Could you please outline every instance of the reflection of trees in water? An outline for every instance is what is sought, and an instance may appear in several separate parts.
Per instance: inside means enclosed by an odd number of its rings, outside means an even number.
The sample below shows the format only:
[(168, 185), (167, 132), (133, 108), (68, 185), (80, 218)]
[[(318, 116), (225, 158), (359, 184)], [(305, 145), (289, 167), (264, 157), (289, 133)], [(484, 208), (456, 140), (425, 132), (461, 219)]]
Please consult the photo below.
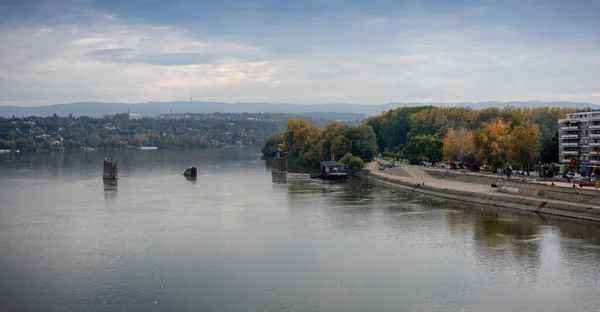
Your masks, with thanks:
[(524, 269), (530, 273), (539, 269), (541, 258), (541, 239), (539, 236), (539, 225), (534, 222), (534, 219), (527, 218), (523, 219), (512, 218), (506, 213), (502, 213), (484, 210), (480, 211), (473, 210), (473, 232), (475, 250), (481, 263), (486, 264), (493, 268), (504, 266), (508, 268), (516, 266), (520, 269)]
[(288, 206), (290, 210), (290, 215), (296, 222), (309, 223), (314, 219), (315, 225), (323, 222), (338, 229), (350, 229), (354, 231), (360, 230), (371, 226), (371, 216), (376, 207), (371, 196), (371, 188), (365, 186), (362, 180), (350, 181), (325, 181), (318, 179), (311, 179), (298, 175), (290, 175), (288, 179)]
[(368, 181), (361, 180), (357, 179), (353, 180), (339, 181), (325, 181), (318, 179), (310, 179), (303, 175), (292, 175), (288, 174), (287, 180), (288, 186), (288, 192), (290, 196), (312, 194), (326, 194), (322, 197), (328, 202), (335, 205), (360, 205), (369, 204), (373, 199), (372, 188)]
[(319, 167), (317, 166), (303, 166), (295, 164), (293, 161), (288, 161), (288, 172), (292, 173), (307, 174), (319, 172)]
[[(287, 172), (289, 173), (300, 174), (310, 175), (309, 174), (318, 172), (319, 171), (319, 167), (313, 166), (304, 166), (298, 165), (292, 161), (288, 160), (287, 163)], [(271, 171), (272, 166), (273, 162), (273, 159), (269, 158), (263, 158), (263, 163), (267, 171)]]
[(289, 173), (287, 177), (288, 189), (288, 194), (292, 197), (296, 195), (311, 194), (317, 194), (329, 192), (328, 191), (325, 184), (320, 180), (311, 179), (301, 176), (293, 175)]
[(547, 216), (545, 224), (555, 227), (560, 233), (562, 237), (581, 240), (588, 244), (600, 247), (600, 227), (597, 222), (579, 220), (575, 220), (559, 217)]
[(539, 226), (534, 216), (516, 217), (510, 213), (492, 208), (485, 207), (480, 205), (468, 204), (449, 203), (446, 207), (449, 211), (446, 215), (446, 223), (450, 232), (466, 237), (471, 231), (473, 239), (475, 253), (480, 263), (488, 266), (493, 270), (515, 267), (529, 271), (538, 271), (541, 261), (541, 239), (539, 235)]
[(473, 208), (467, 208), (463, 205), (456, 203), (446, 202), (441, 205), (447, 210), (445, 217), (447, 228), (451, 233), (455, 235), (459, 235), (464, 237), (464, 234), (471, 233), (474, 215), (475, 214), (471, 213)]
[[(474, 249), (479, 262), (492, 270), (503, 269), (525, 271), (529, 274), (538, 271), (541, 265), (543, 244), (552, 244), (556, 241), (560, 250), (559, 254), (562, 262), (571, 272), (573, 276), (588, 276), (585, 280), (589, 280), (589, 274), (595, 274), (596, 280), (600, 278), (600, 228), (597, 223), (546, 215), (540, 217), (536, 215), (517, 212), (509, 212), (477, 205), (469, 205), (451, 204), (446, 215), (446, 223), (450, 231), (454, 234), (466, 234), (472, 230)], [(552, 239), (548, 240), (541, 237), (541, 226), (551, 226), (550, 230), (560, 236), (556, 240)]]
[(348, 205), (369, 205), (373, 200), (373, 188), (371, 183), (372, 182), (358, 179), (353, 179), (345, 181), (331, 181), (325, 182), (331, 185), (334, 191), (327, 197), (328, 201)]
[(561, 237), (558, 241), (558, 245), (565, 269), (566, 267), (576, 279), (579, 276), (586, 276), (585, 280), (600, 280), (600, 227), (597, 222), (589, 222), (583, 221), (549, 217), (546, 223), (554, 227)]

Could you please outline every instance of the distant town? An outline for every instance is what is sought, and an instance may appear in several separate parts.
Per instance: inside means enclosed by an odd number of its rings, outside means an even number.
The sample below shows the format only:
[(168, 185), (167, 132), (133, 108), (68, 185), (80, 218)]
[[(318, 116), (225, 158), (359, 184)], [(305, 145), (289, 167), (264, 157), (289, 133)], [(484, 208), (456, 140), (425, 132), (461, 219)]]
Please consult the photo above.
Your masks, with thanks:
[(136, 113), (109, 114), (101, 118), (84, 117), (60, 117), (55, 114), (49, 117), (24, 117), (0, 118), (0, 151), (5, 152), (74, 149), (118, 149), (147, 147), (168, 148), (195, 148), (237, 146), (261, 146), (267, 137), (283, 130), (289, 118), (301, 118), (323, 127), (333, 122), (356, 125), (361, 124), (366, 115), (350, 113), (317, 113), (295, 114), (260, 113), (210, 113), (164, 114), (153, 117), (144, 117)]

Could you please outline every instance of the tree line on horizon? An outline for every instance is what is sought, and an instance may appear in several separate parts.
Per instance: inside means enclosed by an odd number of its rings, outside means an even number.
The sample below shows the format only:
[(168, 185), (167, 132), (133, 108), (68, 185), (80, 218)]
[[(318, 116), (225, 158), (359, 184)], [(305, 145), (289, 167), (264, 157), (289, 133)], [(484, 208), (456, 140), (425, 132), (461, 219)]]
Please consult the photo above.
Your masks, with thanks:
[(361, 124), (365, 115), (333, 112), (325, 113), (318, 112), (303, 114), (271, 113), (234, 113), (184, 114), (168, 115), (152, 118), (131, 119), (128, 113), (115, 114), (101, 118), (86, 117), (61, 117), (55, 114), (47, 117), (34, 116), (24, 117), (0, 118), (0, 149), (37, 151), (36, 150), (74, 149), (85, 147), (104, 149), (117, 149), (153, 146), (163, 149), (176, 148), (203, 148), (213, 146), (233, 145), (262, 146), (267, 136), (283, 131), (289, 118), (303, 118), (320, 127), (324, 127), (336, 120), (349, 124)]
[[(286, 150), (289, 158), (301, 164), (314, 165), (323, 160), (328, 160), (332, 152), (340, 158), (348, 152), (364, 161), (369, 161), (379, 152), (387, 156), (407, 159), (413, 163), (424, 162), (442, 162), (487, 165), (494, 171), (508, 164), (517, 169), (525, 170), (532, 169), (538, 162), (547, 163), (558, 163), (558, 119), (578, 110), (569, 108), (515, 108), (515, 107), (476, 109), (461, 107), (444, 107), (422, 106), (420, 107), (403, 107), (390, 110), (366, 119), (363, 125), (356, 127), (343, 127), (333, 124), (324, 129), (312, 126), (308, 122), (300, 120), (291, 120), (282, 134), (269, 137), (263, 147), (263, 154), (268, 157), (274, 156), (275, 146), (280, 143)], [(357, 136), (356, 132), (364, 135)]]

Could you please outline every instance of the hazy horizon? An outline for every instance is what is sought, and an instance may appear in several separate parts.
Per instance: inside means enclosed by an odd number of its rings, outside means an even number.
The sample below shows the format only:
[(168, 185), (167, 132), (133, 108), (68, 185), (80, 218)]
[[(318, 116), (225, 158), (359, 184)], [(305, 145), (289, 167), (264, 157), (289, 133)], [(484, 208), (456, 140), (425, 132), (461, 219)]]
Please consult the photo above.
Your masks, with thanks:
[(185, 101), (173, 100), (175, 101), (158, 101), (136, 102), (120, 102), (84, 101), (64, 103), (55, 103), (28, 105), (20, 105), (16, 104), (6, 105), (0, 105), (5, 107), (10, 106), (27, 108), (68, 105), (107, 104), (140, 105), (157, 103), (164, 104), (172, 103), (179, 104), (196, 104), (215, 103), (227, 105), (251, 105), (256, 104), (279, 105), (308, 106), (346, 105), (367, 106), (380, 106), (393, 105), (397, 104), (401, 106), (409, 104), (421, 105), (425, 106), (430, 105), (467, 106), (480, 104), (484, 104), (488, 105), (492, 103), (505, 104), (504, 106), (497, 106), (499, 107), (510, 106), (511, 103), (528, 104), (564, 103), (573, 104), (588, 104), (600, 106), (599, 103), (580, 101), (542, 101), (536, 100), (518, 101), (496, 101), (492, 100), (486, 101), (467, 101), (445, 102), (420, 102), (416, 101), (410, 102), (399, 102), (397, 101), (381, 103), (363, 103), (341, 102), (315, 103), (301, 103), (279, 102), (267, 102), (219, 101), (205, 101), (201, 100)]
[(347, 103), (351, 104), (422, 103), (452, 103), (498, 101), (562, 101), (600, 103), (600, 86), (597, 75), (600, 66), (600, 0), (565, 1), (561, 0), (503, 1), (484, 0), (466, 1), (310, 0), (301, 2), (224, 0), (220, 1), (102, 1), (96, 0), (10, 1), (0, 3), (0, 91), (0, 106), (33, 106), (85, 102), (132, 103), (186, 101), (190, 98), (208, 102), (243, 102), (305, 104)]

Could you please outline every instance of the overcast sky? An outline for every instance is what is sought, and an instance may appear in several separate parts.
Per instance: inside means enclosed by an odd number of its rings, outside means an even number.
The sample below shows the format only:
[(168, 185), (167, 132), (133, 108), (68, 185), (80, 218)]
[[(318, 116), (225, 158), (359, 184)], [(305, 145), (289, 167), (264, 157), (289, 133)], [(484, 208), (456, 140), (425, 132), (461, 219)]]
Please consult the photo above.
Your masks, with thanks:
[(0, 4), (0, 105), (36, 105), (84, 101), (135, 102), (188, 100), (192, 93), (194, 100), (231, 102), (346, 103), (374, 104), (415, 101), (427, 102), (561, 100), (600, 103), (600, 0), (307, 0), (297, 1), (275, 0), (144, 1), (140, 0), (58, 0), (54, 1), (2, 0)]

